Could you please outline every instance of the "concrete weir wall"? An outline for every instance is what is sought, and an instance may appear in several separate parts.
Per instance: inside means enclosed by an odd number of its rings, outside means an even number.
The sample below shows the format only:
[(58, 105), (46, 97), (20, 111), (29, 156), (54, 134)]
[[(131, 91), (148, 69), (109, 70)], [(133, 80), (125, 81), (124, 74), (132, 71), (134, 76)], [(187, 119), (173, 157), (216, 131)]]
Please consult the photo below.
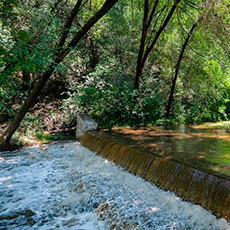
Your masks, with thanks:
[(226, 179), (213, 175), (207, 173), (188, 166), (174, 160), (167, 158), (162, 158), (156, 155), (135, 149), (131, 146), (127, 146), (108, 137), (102, 136), (98, 133), (93, 131), (84, 133), (81, 139), (81, 144), (84, 146), (121, 166), (131, 172), (167, 190), (173, 191), (187, 200), (201, 205), (205, 208), (212, 211), (214, 213), (219, 217), (223, 217), (230, 221), (230, 182)]

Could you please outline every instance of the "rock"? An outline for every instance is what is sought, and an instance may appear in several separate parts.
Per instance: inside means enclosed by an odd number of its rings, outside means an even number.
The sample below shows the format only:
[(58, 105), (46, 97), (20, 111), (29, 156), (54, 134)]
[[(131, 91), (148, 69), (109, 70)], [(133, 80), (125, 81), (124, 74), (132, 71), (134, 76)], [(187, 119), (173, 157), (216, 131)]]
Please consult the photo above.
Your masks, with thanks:
[(87, 115), (83, 113), (79, 113), (77, 117), (77, 124), (76, 137), (78, 138), (82, 136), (86, 131), (93, 130), (97, 130), (98, 125), (97, 124), (92, 118)]
[(107, 203), (101, 203), (98, 207), (96, 211), (97, 214), (98, 212), (98, 214), (102, 212), (103, 212), (109, 208), (109, 204)]
[(66, 226), (71, 227), (75, 225), (77, 220), (76, 218), (72, 218), (70, 219), (66, 221), (65, 221), (63, 225)]
[(30, 217), (28, 218), (26, 219), (28, 220), (26, 220), (29, 225), (33, 226), (36, 222)]
[(21, 216), (30, 217), (34, 216), (35, 214), (32, 210), (28, 209), (18, 212), (14, 213), (11, 213), (11, 215), (0, 216), (0, 220), (10, 220), (15, 219)]
[(27, 210), (23, 210), (25, 211), (20, 214), (27, 216), (25, 217), (30, 217), (35, 215), (35, 214), (32, 210), (28, 209), (25, 209)]

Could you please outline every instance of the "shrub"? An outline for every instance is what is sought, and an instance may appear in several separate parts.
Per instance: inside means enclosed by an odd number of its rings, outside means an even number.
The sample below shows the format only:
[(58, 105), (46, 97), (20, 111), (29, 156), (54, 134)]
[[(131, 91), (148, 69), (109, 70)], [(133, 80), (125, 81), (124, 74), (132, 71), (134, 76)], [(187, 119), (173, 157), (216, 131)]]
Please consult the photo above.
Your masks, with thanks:
[(118, 126), (134, 126), (145, 125), (150, 123), (153, 124), (161, 117), (163, 109), (161, 102), (160, 97), (152, 93), (152, 91), (147, 87), (143, 86), (139, 92), (127, 83), (119, 86), (115, 86), (106, 82), (101, 79), (87, 77), (82, 84), (77, 87), (72, 88), (72, 90), (69, 94), (69, 98), (64, 103), (63, 108), (68, 117), (67, 123), (74, 124), (77, 112), (83, 112), (87, 113), (91, 116), (98, 122), (100, 126), (107, 127)]

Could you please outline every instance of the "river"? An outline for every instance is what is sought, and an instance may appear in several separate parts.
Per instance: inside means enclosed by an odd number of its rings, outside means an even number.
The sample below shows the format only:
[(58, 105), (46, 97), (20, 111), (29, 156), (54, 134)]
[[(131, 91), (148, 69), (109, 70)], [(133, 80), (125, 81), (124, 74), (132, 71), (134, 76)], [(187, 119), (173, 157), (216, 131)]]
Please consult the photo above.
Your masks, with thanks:
[(0, 230), (31, 229), (47, 230), (54, 229), (95, 230), (148, 230), (152, 229), (161, 230), (225, 230), (230, 229), (230, 224), (224, 219), (218, 219), (209, 212), (200, 206), (183, 201), (172, 192), (165, 191), (142, 179), (133, 175), (112, 163), (83, 147), (79, 142), (73, 141), (69, 141), (18, 150), (11, 152), (4, 152), (0, 154)]

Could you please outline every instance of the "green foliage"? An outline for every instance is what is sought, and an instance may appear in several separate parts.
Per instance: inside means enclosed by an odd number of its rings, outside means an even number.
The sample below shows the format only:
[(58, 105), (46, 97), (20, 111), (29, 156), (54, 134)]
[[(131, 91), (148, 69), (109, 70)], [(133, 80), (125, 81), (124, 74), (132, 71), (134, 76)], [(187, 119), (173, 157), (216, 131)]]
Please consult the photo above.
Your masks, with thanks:
[[(24, 99), (28, 94), (28, 90), (33, 82), (40, 74), (44, 72), (53, 60), (53, 55), (55, 51), (53, 46), (56, 41), (56, 32), (59, 20), (55, 17), (52, 17), (49, 5), (49, 2), (40, 2), (40, 5), (36, 7), (34, 2), (27, 3), (23, 1), (20, 2), (12, 0), (8, 0), (1, 2), (0, 7), (0, 86), (0, 121), (6, 118), (11, 118), (14, 114), (14, 105), (18, 103), (21, 104)], [(30, 76), (26, 83), (23, 77), (24, 72), (28, 73)]]
[[(63, 109), (65, 113), (66, 125), (71, 126), (76, 122), (76, 115), (79, 111), (89, 113), (101, 126), (110, 127), (116, 125), (128, 125), (132, 126), (149, 124), (175, 122), (198, 123), (206, 121), (226, 120), (230, 118), (230, 85), (229, 12), (228, 0), (222, 1), (217, 5), (202, 1), (198, 1), (191, 6), (187, 1), (182, 1), (175, 14), (158, 41), (154, 49), (149, 56), (142, 74), (141, 88), (139, 92), (133, 89), (133, 80), (135, 75), (142, 23), (144, 1), (132, 0), (134, 1), (121, 1), (89, 31), (87, 35), (62, 63), (57, 68), (53, 78), (60, 79), (69, 87), (63, 94), (65, 98)], [(76, 1), (62, 1), (54, 8), (56, 1), (49, 0), (35, 1), (25, 1), (5, 0), (0, 2), (0, 122), (3, 115), (9, 119), (28, 94), (32, 86), (53, 61), (53, 56), (56, 51), (55, 47), (59, 39), (66, 21)], [(171, 116), (168, 120), (164, 118), (165, 111), (177, 60), (187, 32), (198, 17), (202, 16), (202, 20), (191, 37), (182, 62), (177, 82)], [(92, 7), (86, 4), (75, 19), (67, 39), (69, 41), (83, 23), (97, 11), (104, 1), (92, 1)], [(161, 24), (173, 1), (160, 1), (151, 30), (150, 43), (154, 34)], [(24, 124), (30, 130), (34, 130), (41, 137), (40, 130), (34, 128), (42, 123), (33, 118), (25, 119)], [(30, 79), (26, 83), (22, 73), (29, 73)], [(41, 125), (41, 129), (48, 128)], [(25, 85), (29, 86), (24, 89)]]
[(64, 106), (65, 113), (69, 115), (69, 122), (71, 122), (71, 118), (75, 118), (78, 112), (85, 112), (92, 116), (99, 124), (99, 125), (104, 127), (121, 126), (146, 125), (150, 123), (155, 123), (160, 117), (162, 113), (162, 106), (160, 102), (160, 98), (153, 94), (147, 87), (143, 87), (140, 92), (136, 91), (128, 82), (124, 82), (123, 86), (114, 86), (105, 82), (99, 78), (95, 79), (92, 76), (85, 79), (86, 83), (72, 89), (72, 92), (69, 98), (65, 101)]
[(44, 142), (48, 142), (52, 141), (63, 140), (72, 139), (72, 137), (68, 135), (62, 133), (52, 134), (44, 133), (46, 132), (39, 130), (41, 131), (37, 131), (35, 134), (35, 137), (41, 141)]

